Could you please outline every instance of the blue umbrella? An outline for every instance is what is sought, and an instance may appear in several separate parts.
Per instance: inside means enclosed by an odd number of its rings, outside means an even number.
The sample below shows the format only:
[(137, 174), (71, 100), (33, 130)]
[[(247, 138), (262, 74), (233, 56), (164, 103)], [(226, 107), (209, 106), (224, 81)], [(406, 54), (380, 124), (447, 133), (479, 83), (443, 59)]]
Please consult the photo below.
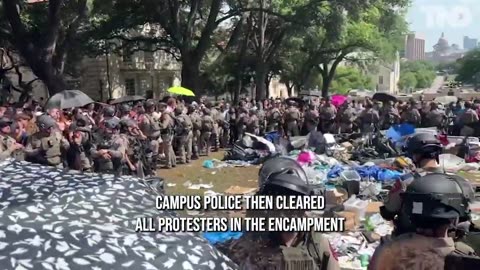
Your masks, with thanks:
[(413, 125), (409, 124), (399, 124), (401, 125), (397, 125), (390, 127), (391, 128), (387, 131), (386, 135), (391, 141), (396, 142), (400, 141), (404, 136), (407, 136), (415, 133), (415, 128)]

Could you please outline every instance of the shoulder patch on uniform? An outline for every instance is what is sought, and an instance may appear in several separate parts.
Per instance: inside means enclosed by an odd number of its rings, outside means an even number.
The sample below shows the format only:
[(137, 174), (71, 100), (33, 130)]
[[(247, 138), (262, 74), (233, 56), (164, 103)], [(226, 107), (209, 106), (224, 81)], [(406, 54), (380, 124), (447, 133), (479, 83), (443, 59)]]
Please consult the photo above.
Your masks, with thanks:
[(423, 212), (423, 203), (421, 202), (413, 202), (412, 214), (422, 214)]

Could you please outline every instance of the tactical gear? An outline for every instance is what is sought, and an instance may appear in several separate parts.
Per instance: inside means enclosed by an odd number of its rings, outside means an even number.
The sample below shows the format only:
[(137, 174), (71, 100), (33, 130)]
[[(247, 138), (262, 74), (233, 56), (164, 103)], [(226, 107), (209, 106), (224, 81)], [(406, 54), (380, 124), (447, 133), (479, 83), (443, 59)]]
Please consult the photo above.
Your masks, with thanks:
[(145, 104), (145, 108), (150, 108), (155, 106), (155, 101), (151, 99), (150, 99), (146, 101)]
[(115, 114), (115, 108), (111, 106), (109, 106), (105, 108), (104, 111), (104, 116), (107, 117), (113, 117)]
[(408, 156), (411, 157), (415, 154), (419, 154), (426, 158), (437, 158), (442, 151), (442, 147), (440, 142), (436, 136), (430, 133), (418, 133), (407, 139), (404, 149)]
[(51, 117), (47, 115), (41, 115), (37, 117), (36, 122), (37, 125), (39, 129), (44, 130), (55, 127), (56, 125), (56, 121)]
[(120, 111), (123, 113), (129, 113), (131, 110), (131, 106), (130, 106), (127, 104), (121, 104), (120, 107)]
[(468, 206), (469, 194), (465, 195), (462, 187), (457, 176), (448, 175), (446, 174), (434, 173), (415, 179), (407, 188), (406, 192), (401, 195), (403, 199), (403, 208), (406, 214), (415, 220), (415, 218), (452, 219), (468, 216), (469, 214)]
[(294, 160), (289, 158), (283, 157), (275, 157), (265, 161), (259, 171), (259, 183), (260, 187), (267, 183), (271, 175), (281, 173), (293, 175), (297, 176), (305, 183), (309, 182), (306, 174), (302, 167)]
[(107, 120), (104, 122), (105, 127), (109, 129), (115, 129), (119, 128), (120, 122), (120, 120), (116, 118), (112, 118)]

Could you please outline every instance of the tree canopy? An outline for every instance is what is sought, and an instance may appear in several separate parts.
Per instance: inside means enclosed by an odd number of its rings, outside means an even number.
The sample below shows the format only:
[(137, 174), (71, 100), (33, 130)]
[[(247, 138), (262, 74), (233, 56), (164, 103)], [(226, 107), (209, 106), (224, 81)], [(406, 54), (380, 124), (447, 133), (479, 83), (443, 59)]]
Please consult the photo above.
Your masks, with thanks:
[(406, 61), (401, 64), (401, 72), (399, 86), (402, 90), (415, 89), (427, 88), (431, 86), (436, 76), (436, 68), (433, 64), (426, 61)]

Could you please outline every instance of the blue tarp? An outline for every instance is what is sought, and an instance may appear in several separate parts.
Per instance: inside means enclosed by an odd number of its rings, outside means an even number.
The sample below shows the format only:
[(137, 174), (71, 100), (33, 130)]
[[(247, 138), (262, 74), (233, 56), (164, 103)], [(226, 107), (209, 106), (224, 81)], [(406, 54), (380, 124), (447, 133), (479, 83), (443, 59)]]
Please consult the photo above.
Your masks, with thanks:
[(415, 133), (415, 128), (413, 125), (407, 124), (402, 124), (393, 126), (389, 129), (388, 128), (386, 135), (391, 141), (396, 142), (401, 141), (402, 137), (410, 135)]
[[(400, 178), (403, 174), (403, 173), (396, 171), (383, 168), (376, 166), (360, 166), (361, 167), (352, 168), (357, 171), (362, 178), (365, 179), (372, 178), (378, 181), (382, 181), (395, 180)], [(332, 167), (328, 173), (328, 179), (339, 178), (340, 174), (345, 168), (339, 165)]]
[(243, 232), (233, 232), (229, 231), (227, 232), (204, 232), (203, 235), (209, 242), (209, 243), (213, 245), (219, 243), (223, 243), (233, 239), (239, 239), (243, 234)]

